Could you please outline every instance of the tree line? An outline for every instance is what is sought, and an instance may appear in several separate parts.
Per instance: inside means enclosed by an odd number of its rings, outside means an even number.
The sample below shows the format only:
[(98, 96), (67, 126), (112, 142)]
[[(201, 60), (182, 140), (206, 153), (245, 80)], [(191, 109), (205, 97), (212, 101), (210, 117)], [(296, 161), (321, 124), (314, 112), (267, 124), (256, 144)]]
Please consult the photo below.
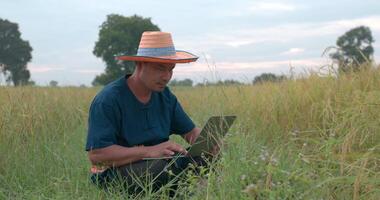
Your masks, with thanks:
[(279, 82), (289, 79), (284, 75), (278, 75), (271, 73), (263, 73), (260, 75), (255, 77), (250, 83), (246, 83), (236, 80), (233, 79), (219, 80), (215, 82), (207, 81), (201, 82), (203, 83), (198, 83), (194, 85), (194, 82), (190, 79), (188, 78), (181, 80), (174, 79), (170, 81), (169, 86), (191, 87), (193, 86), (197, 87), (208, 86), (232, 85), (237, 85), (256, 84), (260, 84), (266, 82)]
[[(104, 73), (97, 75), (92, 82), (93, 86), (100, 85), (105, 85), (119, 77), (125, 74), (134, 72), (134, 63), (130, 61), (115, 61), (115, 55), (123, 54), (127, 54), (131, 55), (136, 54), (141, 34), (145, 31), (160, 31), (158, 25), (152, 23), (151, 19), (136, 15), (127, 17), (115, 14), (109, 14), (100, 27), (99, 34), (93, 50), (93, 54), (104, 61), (106, 65)], [(6, 82), (11, 83), (16, 86), (21, 85), (33, 84), (34, 82), (30, 80), (30, 72), (27, 68), (27, 64), (32, 60), (32, 48), (29, 41), (22, 39), (18, 24), (5, 19), (0, 19), (0, 71), (6, 78)], [(346, 73), (359, 71), (364, 67), (363, 63), (372, 63), (374, 50), (372, 44), (374, 41), (370, 28), (365, 26), (359, 26), (348, 31), (337, 39), (336, 44), (336, 48), (329, 54), (330, 58), (336, 62), (340, 73)], [(254, 79), (252, 83), (256, 84), (261, 82), (268, 81), (276, 82), (287, 79), (285, 76), (280, 76), (270, 73), (264, 73)], [(189, 78), (184, 80), (173, 80), (170, 85), (193, 85), (193, 83)], [(201, 83), (205, 85), (218, 84), (242, 84), (234, 80), (226, 80), (215, 83)], [(55, 86), (59, 84), (52, 81), (50, 85)]]

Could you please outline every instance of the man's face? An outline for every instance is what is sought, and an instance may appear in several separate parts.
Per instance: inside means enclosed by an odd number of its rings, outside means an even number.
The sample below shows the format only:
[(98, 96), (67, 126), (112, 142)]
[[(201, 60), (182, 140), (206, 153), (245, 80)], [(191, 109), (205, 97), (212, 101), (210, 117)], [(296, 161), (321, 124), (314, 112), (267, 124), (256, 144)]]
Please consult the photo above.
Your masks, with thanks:
[(172, 76), (174, 67), (175, 67), (175, 64), (169, 63), (153, 63), (145, 62), (141, 64), (140, 79), (142, 80), (146, 87), (153, 91), (163, 91), (165, 87), (169, 82)]

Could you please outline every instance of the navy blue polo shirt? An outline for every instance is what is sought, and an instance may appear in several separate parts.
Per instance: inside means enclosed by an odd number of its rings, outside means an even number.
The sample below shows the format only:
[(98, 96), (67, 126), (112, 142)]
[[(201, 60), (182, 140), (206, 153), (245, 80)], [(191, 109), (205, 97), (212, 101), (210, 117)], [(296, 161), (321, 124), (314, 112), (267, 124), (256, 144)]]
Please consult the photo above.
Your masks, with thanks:
[(187, 133), (192, 130), (195, 126), (192, 121), (184, 111), (177, 99), (167, 87), (161, 92), (152, 92), (149, 102), (145, 104), (141, 103), (134, 95), (128, 86), (125, 80), (130, 76), (128, 75), (106, 85), (94, 98), (90, 107), (88, 122), (88, 131), (86, 147), (86, 151), (93, 149), (103, 148), (115, 144), (127, 147), (139, 145), (152, 146), (169, 140), (169, 134), (177, 134), (181, 135)]

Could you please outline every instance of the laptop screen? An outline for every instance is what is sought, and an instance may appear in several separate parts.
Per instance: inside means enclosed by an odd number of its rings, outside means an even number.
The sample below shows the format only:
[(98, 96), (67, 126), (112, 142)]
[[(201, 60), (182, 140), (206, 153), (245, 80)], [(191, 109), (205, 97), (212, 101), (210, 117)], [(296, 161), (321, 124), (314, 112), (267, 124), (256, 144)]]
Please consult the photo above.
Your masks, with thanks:
[(202, 130), (199, 136), (195, 142), (191, 147), (188, 153), (192, 156), (199, 156), (203, 153), (209, 153), (212, 149), (226, 134), (236, 118), (236, 116), (213, 116), (209, 118), (209, 119)]

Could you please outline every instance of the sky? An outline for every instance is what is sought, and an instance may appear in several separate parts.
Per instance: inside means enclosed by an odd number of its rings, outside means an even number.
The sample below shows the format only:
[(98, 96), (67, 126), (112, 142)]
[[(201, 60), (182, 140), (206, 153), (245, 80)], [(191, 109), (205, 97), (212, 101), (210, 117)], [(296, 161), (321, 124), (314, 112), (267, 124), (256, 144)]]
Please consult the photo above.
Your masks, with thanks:
[[(119, 14), (125, 16), (138, 15), (151, 18), (152, 22), (160, 27), (161, 31), (170, 32), (177, 50), (185, 50), (200, 56), (197, 62), (189, 64), (177, 64), (174, 70), (173, 79), (181, 80), (187, 78), (199, 82), (232, 79), (248, 82), (252, 81), (254, 77), (263, 73), (288, 74), (292, 71), (298, 73), (304, 73), (310, 69), (317, 70), (332, 62), (327, 55), (322, 56), (325, 49), (335, 45), (337, 38), (349, 30), (361, 25), (369, 26), (375, 40), (373, 44), (375, 51), (374, 56), (376, 63), (380, 60), (380, 1), (376, 0), (321, 0), (317, 1), (293, 0), (236, 0), (232, 1), (222, 0), (163, 1), (147, 0), (107, 0), (0, 0), (0, 17), (19, 24), (22, 39), (29, 41), (33, 49), (32, 60), (28, 65), (31, 75), (31, 79), (39, 85), (48, 85), (51, 80), (57, 80), (59, 85), (85, 85), (90, 86), (95, 76), (103, 72), (106, 64), (100, 59), (94, 56), (92, 52), (98, 38), (99, 28), (109, 14)], [(0, 85), (5, 83), (4, 77), (0, 76)]]

